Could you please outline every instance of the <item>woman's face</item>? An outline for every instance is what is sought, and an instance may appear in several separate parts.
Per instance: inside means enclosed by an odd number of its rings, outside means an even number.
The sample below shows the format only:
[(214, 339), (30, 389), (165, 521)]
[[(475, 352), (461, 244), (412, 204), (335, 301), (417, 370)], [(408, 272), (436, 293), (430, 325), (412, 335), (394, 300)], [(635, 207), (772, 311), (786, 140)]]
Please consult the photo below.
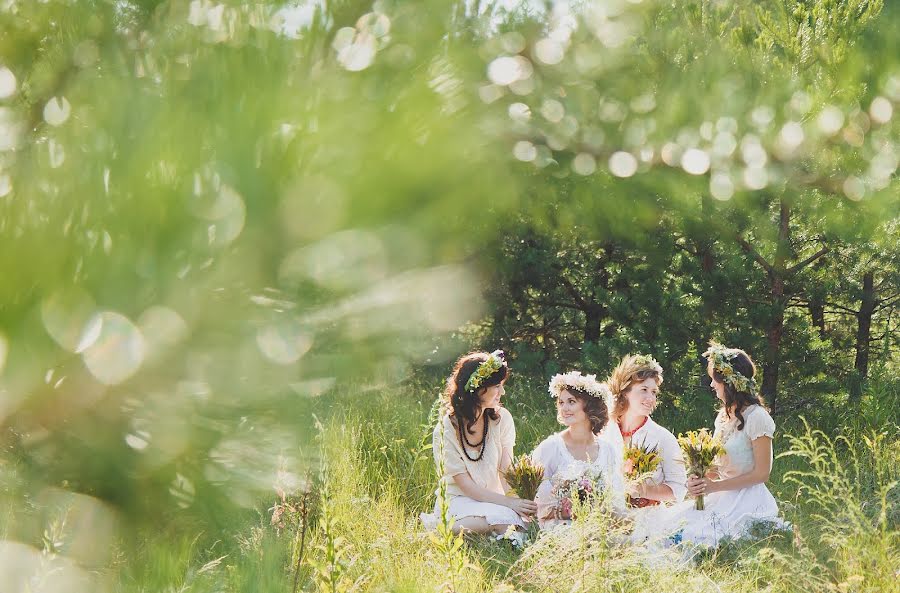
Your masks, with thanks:
[(707, 372), (711, 380), (711, 389), (714, 391), (717, 398), (724, 403), (725, 399), (725, 388), (724, 384), (716, 380), (712, 363), (710, 363), (707, 368)]
[(625, 394), (628, 405), (627, 411), (639, 414), (643, 416), (649, 416), (654, 410), (657, 404), (657, 399), (659, 390), (657, 379), (652, 376), (640, 382), (632, 383)]
[(558, 421), (562, 424), (568, 427), (589, 420), (584, 410), (584, 406), (583, 402), (568, 391), (563, 390), (557, 399)]
[(505, 394), (504, 381), (497, 385), (485, 388), (481, 394), (479, 404), (482, 409), (492, 408), (495, 409), (499, 409), (501, 397)]

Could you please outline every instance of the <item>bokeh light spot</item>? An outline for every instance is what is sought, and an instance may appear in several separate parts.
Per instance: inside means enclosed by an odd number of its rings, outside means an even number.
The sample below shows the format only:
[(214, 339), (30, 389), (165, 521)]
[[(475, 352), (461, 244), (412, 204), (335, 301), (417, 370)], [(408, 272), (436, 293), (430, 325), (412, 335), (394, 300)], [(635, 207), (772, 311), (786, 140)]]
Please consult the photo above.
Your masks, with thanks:
[(522, 122), (527, 122), (531, 117), (531, 111), (528, 105), (520, 102), (516, 102), (509, 105), (508, 110), (508, 115), (513, 121)]
[(839, 132), (844, 123), (844, 114), (842, 110), (837, 107), (832, 105), (828, 105), (822, 109), (817, 118), (817, 123), (820, 130), (827, 136), (832, 136)]
[(537, 156), (537, 149), (533, 143), (528, 141), (518, 141), (513, 148), (513, 154), (517, 160), (525, 162), (532, 162)]
[(13, 188), (12, 181), (10, 175), (4, 173), (0, 173), (0, 198), (4, 197), (10, 194)]
[(710, 169), (710, 157), (705, 151), (693, 148), (685, 151), (681, 159), (681, 167), (688, 173), (694, 175), (703, 175)]
[(865, 183), (859, 178), (855, 176), (850, 176), (843, 182), (843, 190), (845, 195), (850, 199), (854, 201), (861, 201), (865, 196), (866, 190)]
[(617, 151), (610, 158), (608, 164), (610, 170), (613, 175), (624, 178), (631, 177), (636, 173), (638, 165), (638, 161), (631, 153), (623, 151)]
[(586, 153), (580, 153), (573, 159), (572, 166), (573, 170), (577, 173), (585, 176), (593, 174), (596, 169), (596, 161), (593, 155)]
[(127, 317), (114, 312), (103, 312), (98, 315), (100, 331), (98, 336), (91, 345), (83, 350), (82, 357), (86, 367), (99, 382), (108, 385), (115, 385), (125, 381), (138, 371), (144, 361), (145, 351), (145, 343), (142, 333)]
[(890, 101), (883, 97), (876, 97), (871, 104), (869, 112), (873, 121), (879, 124), (886, 124), (891, 120), (893, 113), (893, 107)]
[(256, 341), (261, 353), (268, 359), (278, 364), (285, 365), (295, 363), (310, 350), (314, 339), (297, 323), (293, 321), (283, 323), (271, 324), (261, 328), (257, 332)]
[(59, 346), (70, 352), (78, 352), (90, 346), (99, 335), (100, 326), (99, 319), (94, 317), (95, 309), (95, 303), (89, 294), (80, 289), (73, 289), (65, 292), (59, 292), (44, 300), (41, 306), (41, 317), (45, 328), (48, 333)]
[(565, 49), (563, 45), (554, 39), (549, 38), (545, 38), (538, 41), (535, 45), (534, 49), (536, 58), (547, 65), (554, 65), (559, 63), (563, 60), (565, 53)]
[(561, 121), (565, 115), (565, 108), (559, 101), (552, 99), (548, 99), (541, 105), (541, 115), (548, 121), (552, 123), (557, 123)]
[(13, 72), (6, 67), (0, 65), (0, 99), (4, 99), (10, 97), (16, 92), (17, 84), (16, 78)]
[(710, 194), (716, 199), (723, 201), (727, 201), (733, 196), (735, 189), (730, 177), (727, 173), (721, 172), (715, 172), (710, 179)]
[(53, 126), (59, 126), (66, 122), (70, 115), (71, 111), (71, 106), (68, 100), (64, 97), (52, 97), (46, 104), (43, 111), (43, 115), (46, 122)]
[(520, 79), (522, 75), (522, 66), (520, 61), (513, 57), (504, 56), (497, 58), (490, 63), (488, 67), (488, 78), (495, 84), (502, 86), (508, 85)]

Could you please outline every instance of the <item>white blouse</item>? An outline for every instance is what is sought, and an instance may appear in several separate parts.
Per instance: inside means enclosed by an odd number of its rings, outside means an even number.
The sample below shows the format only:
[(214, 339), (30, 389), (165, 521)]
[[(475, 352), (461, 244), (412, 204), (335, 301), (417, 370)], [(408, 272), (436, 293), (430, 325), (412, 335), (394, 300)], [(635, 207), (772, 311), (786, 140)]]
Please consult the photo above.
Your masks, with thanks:
[[(478, 461), (471, 461), (465, 454), (459, 439), (459, 432), (447, 414), (443, 415), (433, 431), (433, 453), (436, 466), (439, 470), (441, 466), (441, 439), (443, 439), (443, 472), (442, 479), (446, 484), (448, 497), (465, 495), (452, 478), (456, 475), (467, 473), (478, 486), (502, 495), (504, 491), (500, 478), (500, 466), (505, 458), (512, 460), (516, 434), (514, 423), (510, 412), (504, 408), (499, 408), (499, 422), (489, 421), (488, 435), (483, 457)], [(480, 452), (480, 447), (476, 449), (466, 447), (469, 456), (477, 457)]]
[(745, 423), (742, 430), (737, 430), (738, 418), (733, 413), (730, 418), (721, 410), (715, 421), (715, 430), (714, 434), (722, 440), (726, 453), (717, 460), (717, 468), (722, 479), (730, 478), (742, 475), (753, 470), (754, 464), (752, 441), (763, 436), (774, 437), (775, 423), (771, 416), (761, 405), (750, 405), (742, 411)]
[[(544, 467), (544, 477), (535, 499), (538, 505), (538, 517), (546, 516), (548, 510), (555, 506), (557, 502), (552, 496), (552, 478), (558, 473), (571, 467), (586, 463), (575, 458), (568, 449), (560, 433), (555, 433), (539, 444), (531, 455), (532, 461)], [(598, 447), (597, 458), (590, 460), (590, 465), (601, 472), (607, 488), (611, 495), (611, 501), (613, 508), (620, 511), (626, 508), (625, 501), (624, 486), (620, 464), (621, 457), (610, 444), (598, 435), (594, 437)]]
[[(686, 484), (687, 476), (681, 449), (674, 435), (648, 417), (647, 422), (634, 433), (631, 438), (631, 443), (657, 449), (661, 458), (661, 462), (655, 473), (649, 479), (656, 485), (664, 484), (670, 487), (675, 497), (675, 502), (680, 502), (684, 499), (687, 492)], [(617, 421), (610, 420), (602, 434), (602, 438), (610, 443), (616, 450), (620, 459), (624, 457), (624, 439)]]

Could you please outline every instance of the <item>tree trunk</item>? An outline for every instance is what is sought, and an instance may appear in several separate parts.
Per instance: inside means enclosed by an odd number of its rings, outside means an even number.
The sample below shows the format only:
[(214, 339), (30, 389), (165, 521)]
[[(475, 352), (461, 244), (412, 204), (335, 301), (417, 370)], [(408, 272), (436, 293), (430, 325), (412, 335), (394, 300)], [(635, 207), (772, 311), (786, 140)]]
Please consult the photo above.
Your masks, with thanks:
[(772, 288), (773, 299), (771, 320), (767, 332), (767, 340), (766, 357), (763, 369), (763, 379), (761, 389), (761, 393), (773, 412), (777, 410), (777, 396), (781, 357), (781, 344), (784, 331), (784, 319), (786, 307), (786, 300), (783, 293), (784, 289), (783, 279), (777, 277)]
[(778, 243), (773, 264), (768, 271), (772, 301), (772, 312), (767, 334), (766, 358), (763, 369), (763, 380), (761, 388), (761, 393), (773, 411), (777, 411), (777, 397), (781, 358), (781, 343), (784, 331), (784, 319), (787, 302), (785, 287), (785, 278), (787, 274), (786, 264), (791, 255), (790, 232), (790, 207), (782, 196), (780, 201)]
[(601, 333), (601, 325), (604, 315), (604, 311), (602, 306), (592, 305), (585, 312), (584, 339), (584, 345), (593, 344), (598, 343)]
[(855, 405), (859, 404), (868, 373), (871, 336), (871, 325), (876, 303), (874, 284), (874, 274), (871, 270), (863, 275), (863, 288), (859, 310), (856, 315), (857, 321), (856, 344), (856, 353), (854, 367), (854, 372), (851, 378), (849, 399), (851, 404)]
[[(719, 304), (719, 294), (712, 279), (712, 274), (716, 266), (713, 248), (715, 242), (706, 235), (701, 235), (698, 239), (696, 245), (696, 251), (700, 266), (701, 312), (701, 318), (695, 343), (697, 351), (697, 362), (700, 369), (699, 378), (700, 387), (708, 389), (711, 385), (711, 380), (706, 371), (708, 362), (702, 354), (706, 350), (711, 337), (711, 331), (713, 316)], [(710, 228), (713, 215), (713, 209), (712, 198), (704, 194), (701, 198), (701, 212), (704, 228)]]
[(824, 315), (825, 309), (824, 300), (817, 296), (810, 298), (808, 307), (813, 325), (817, 328), (819, 336), (822, 340), (826, 339), (825, 317)]

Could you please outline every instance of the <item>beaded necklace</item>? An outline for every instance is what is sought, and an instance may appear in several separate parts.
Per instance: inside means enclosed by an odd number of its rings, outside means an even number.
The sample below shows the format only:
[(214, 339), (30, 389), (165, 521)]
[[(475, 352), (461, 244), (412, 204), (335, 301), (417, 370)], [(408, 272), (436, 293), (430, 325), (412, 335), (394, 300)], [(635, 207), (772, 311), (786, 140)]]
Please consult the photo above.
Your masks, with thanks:
[[(463, 424), (466, 422), (462, 419), (459, 419), (458, 424), (458, 430), (463, 451), (467, 459), (473, 462), (477, 462), (482, 459), (485, 451), (489, 428), (488, 421), (488, 417), (487, 413), (484, 413), (484, 427), (482, 439), (480, 443), (470, 443), (465, 435)], [(481, 447), (480, 452), (476, 458), (471, 457), (466, 447), (466, 445), (473, 448)]]
[(649, 419), (649, 416), (645, 416), (644, 419), (639, 426), (634, 429), (630, 431), (625, 431), (620, 421), (619, 425), (620, 429), (623, 438), (629, 438), (631, 437), (646, 424)]

